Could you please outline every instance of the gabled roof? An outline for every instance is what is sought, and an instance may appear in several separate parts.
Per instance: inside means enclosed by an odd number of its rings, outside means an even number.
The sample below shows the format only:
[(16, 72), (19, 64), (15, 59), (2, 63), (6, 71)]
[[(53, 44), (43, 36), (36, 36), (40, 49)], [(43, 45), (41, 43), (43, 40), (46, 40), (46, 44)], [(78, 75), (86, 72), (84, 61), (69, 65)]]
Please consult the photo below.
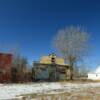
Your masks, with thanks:
[(95, 71), (95, 73), (100, 73), (100, 66), (98, 66)]
[(90, 74), (100, 74), (100, 64), (94, 71), (87, 73)]

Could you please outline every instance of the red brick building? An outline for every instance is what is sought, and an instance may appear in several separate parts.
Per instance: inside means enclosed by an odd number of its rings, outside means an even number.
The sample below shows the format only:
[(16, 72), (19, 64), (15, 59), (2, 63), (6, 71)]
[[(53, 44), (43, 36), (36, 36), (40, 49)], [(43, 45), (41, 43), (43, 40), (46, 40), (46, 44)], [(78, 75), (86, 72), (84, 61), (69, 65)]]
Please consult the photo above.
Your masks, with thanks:
[(0, 53), (0, 83), (9, 82), (11, 81), (11, 66), (12, 60), (12, 56), (13, 55), (9, 54)]

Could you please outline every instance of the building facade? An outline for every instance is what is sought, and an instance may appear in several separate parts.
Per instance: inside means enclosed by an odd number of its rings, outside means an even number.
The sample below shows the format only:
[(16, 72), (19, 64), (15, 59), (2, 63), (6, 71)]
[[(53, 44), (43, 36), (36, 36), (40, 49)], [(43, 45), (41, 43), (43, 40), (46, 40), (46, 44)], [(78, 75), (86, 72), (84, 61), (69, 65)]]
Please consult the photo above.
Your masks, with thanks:
[(11, 81), (11, 66), (12, 60), (12, 56), (13, 55), (9, 54), (0, 53), (0, 83), (9, 82)]
[(54, 81), (65, 80), (70, 78), (70, 67), (64, 63), (64, 59), (63, 58), (59, 58), (55, 56), (49, 55), (51, 56), (44, 56), (40, 58), (40, 61), (36, 62), (33, 63), (33, 80), (37, 81), (40, 80)]

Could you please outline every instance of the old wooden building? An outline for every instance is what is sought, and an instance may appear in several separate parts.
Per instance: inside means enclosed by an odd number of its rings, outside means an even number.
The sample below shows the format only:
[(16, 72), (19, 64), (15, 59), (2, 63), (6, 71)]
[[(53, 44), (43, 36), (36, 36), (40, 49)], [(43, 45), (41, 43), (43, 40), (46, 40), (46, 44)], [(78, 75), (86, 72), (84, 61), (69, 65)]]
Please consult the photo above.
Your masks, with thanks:
[(63, 80), (69, 79), (70, 75), (70, 67), (63, 62), (65, 61), (61, 58), (59, 58), (53, 55), (49, 55), (51, 56), (44, 56), (40, 58), (40, 61), (36, 62), (33, 63), (33, 71), (32, 69), (33, 76), (33, 80), (37, 81), (40, 80), (54, 81)]

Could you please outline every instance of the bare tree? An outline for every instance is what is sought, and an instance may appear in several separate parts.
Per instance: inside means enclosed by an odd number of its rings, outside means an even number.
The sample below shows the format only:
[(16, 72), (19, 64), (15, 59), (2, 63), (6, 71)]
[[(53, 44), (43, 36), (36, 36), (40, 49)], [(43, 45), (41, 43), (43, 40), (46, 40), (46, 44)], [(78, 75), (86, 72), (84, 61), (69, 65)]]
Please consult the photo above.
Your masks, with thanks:
[(25, 76), (27, 69), (27, 59), (23, 57), (20, 56), (20, 55), (16, 55), (13, 57), (12, 68), (12, 80), (16, 81), (15, 82), (19, 81), (23, 82), (25, 80)]
[(70, 72), (71, 76), (70, 74), (70, 79), (73, 79), (73, 68), (75, 63), (86, 54), (87, 49), (88, 45), (87, 46), (88, 40), (88, 33), (83, 30), (79, 27), (70, 26), (70, 27), (64, 29), (59, 31), (58, 32), (54, 39), (54, 45), (56, 48), (62, 55), (67, 63), (69, 63), (70, 67)]

